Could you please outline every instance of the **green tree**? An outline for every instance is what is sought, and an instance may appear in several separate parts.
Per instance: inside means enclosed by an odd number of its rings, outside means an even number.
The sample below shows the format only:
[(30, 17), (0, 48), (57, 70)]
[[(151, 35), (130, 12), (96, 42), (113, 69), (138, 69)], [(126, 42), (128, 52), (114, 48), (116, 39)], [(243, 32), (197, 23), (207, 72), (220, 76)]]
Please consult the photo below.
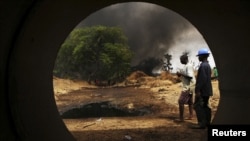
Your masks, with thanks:
[(115, 80), (119, 79), (123, 76), (125, 76), (130, 73), (130, 64), (133, 54), (129, 47), (127, 43), (127, 38), (124, 34), (121, 28), (115, 27), (95, 26), (91, 26), (93, 27), (88, 27), (75, 29), (71, 32), (69, 36), (63, 44), (60, 50), (59, 50), (54, 69), (54, 74), (63, 77), (75, 77), (80, 75), (82, 78), (90, 80), (94, 79), (105, 80)]

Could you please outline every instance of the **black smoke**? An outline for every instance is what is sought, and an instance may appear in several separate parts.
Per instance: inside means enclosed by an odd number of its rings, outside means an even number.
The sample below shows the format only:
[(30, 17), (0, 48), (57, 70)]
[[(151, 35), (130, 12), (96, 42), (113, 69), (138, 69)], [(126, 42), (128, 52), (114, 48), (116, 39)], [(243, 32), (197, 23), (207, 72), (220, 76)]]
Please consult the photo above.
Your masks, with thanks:
[(128, 38), (129, 44), (131, 48), (136, 54), (132, 61), (132, 65), (140, 64), (144, 60), (151, 58), (162, 59), (165, 53), (166, 54), (176, 41), (176, 37), (178, 36), (187, 30), (192, 26), (186, 19), (174, 12), (164, 7), (149, 3), (132, 2), (130, 3), (123, 3), (112, 5), (108, 7), (102, 9), (90, 15), (80, 23), (77, 27), (91, 26), (94, 25), (117, 26), (121, 27)]

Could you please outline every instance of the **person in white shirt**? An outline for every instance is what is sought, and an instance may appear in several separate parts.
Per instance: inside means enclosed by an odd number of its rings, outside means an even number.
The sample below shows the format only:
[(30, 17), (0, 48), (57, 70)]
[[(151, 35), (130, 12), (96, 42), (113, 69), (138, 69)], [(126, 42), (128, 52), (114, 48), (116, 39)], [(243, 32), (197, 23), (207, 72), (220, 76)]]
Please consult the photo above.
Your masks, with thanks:
[(181, 78), (182, 82), (182, 88), (181, 93), (178, 100), (179, 108), (179, 121), (184, 121), (184, 105), (188, 105), (189, 109), (189, 115), (188, 119), (192, 119), (193, 115), (193, 96), (196, 80), (194, 73), (194, 70), (192, 65), (189, 61), (187, 53), (186, 53), (181, 56), (180, 57), (180, 61), (183, 65), (183, 68), (177, 71), (176, 74)]

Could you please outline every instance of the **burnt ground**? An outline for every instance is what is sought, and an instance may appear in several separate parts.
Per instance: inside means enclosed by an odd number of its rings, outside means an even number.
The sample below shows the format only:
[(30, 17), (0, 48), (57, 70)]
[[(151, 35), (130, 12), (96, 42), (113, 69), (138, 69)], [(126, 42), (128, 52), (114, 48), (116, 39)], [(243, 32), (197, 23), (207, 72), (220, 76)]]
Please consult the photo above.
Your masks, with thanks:
[[(62, 118), (66, 126), (77, 141), (125, 141), (127, 140), (138, 141), (207, 141), (207, 129), (191, 129), (190, 126), (194, 125), (198, 122), (194, 114), (193, 120), (186, 120), (180, 123), (175, 121), (178, 117), (178, 105), (177, 101), (181, 88), (181, 83), (174, 83), (168, 80), (164, 79), (148, 77), (144, 77), (143, 82), (141, 78), (140, 82), (136, 81), (136, 85), (127, 85), (121, 84), (110, 87), (98, 87), (90, 85), (82, 81), (76, 81), (54, 78), (54, 87), (56, 103)], [(214, 96), (210, 99), (210, 105), (214, 116), (218, 105), (219, 99), (218, 80), (213, 81)], [(188, 108), (186, 105), (185, 110), (185, 115), (188, 116)]]

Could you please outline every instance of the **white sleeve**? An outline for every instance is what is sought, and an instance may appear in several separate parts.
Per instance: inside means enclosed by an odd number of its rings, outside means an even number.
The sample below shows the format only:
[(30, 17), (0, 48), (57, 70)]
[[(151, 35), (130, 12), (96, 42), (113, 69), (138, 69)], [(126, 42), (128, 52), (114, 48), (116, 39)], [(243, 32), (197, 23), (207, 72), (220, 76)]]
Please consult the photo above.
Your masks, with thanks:
[(186, 68), (186, 76), (192, 77), (193, 78), (194, 77), (194, 73), (193, 68), (191, 65), (187, 65)]

